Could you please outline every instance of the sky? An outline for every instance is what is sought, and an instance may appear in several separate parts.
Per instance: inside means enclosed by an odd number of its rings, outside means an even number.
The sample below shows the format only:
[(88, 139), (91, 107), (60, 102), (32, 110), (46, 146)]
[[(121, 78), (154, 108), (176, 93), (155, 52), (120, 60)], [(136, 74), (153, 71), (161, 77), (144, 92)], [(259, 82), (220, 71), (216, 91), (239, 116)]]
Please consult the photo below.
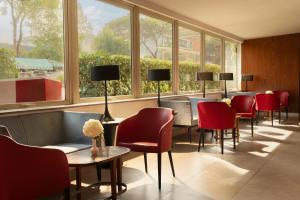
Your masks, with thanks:
[[(78, 4), (80, 4), (82, 8), (84, 13), (92, 27), (93, 34), (97, 34), (102, 28), (105, 24), (113, 19), (123, 16), (128, 15), (129, 11), (125, 9), (113, 6), (103, 2), (96, 0), (78, 0)], [(12, 44), (12, 26), (10, 13), (10, 9), (8, 9), (6, 15), (0, 14), (0, 43), (5, 43)], [(25, 28), (24, 33), (24, 37), (29, 36), (30, 32), (29, 28)], [(0, 7), (4, 6), (4, 2), (0, 2)]]
[(113, 19), (115, 19), (129, 14), (129, 11), (125, 9), (118, 7), (113, 6), (109, 4), (96, 0), (79, 0), (78, 2), (81, 6), (85, 15), (92, 26), (93, 30), (93, 34), (97, 34), (99, 30), (101, 30), (104, 25)]

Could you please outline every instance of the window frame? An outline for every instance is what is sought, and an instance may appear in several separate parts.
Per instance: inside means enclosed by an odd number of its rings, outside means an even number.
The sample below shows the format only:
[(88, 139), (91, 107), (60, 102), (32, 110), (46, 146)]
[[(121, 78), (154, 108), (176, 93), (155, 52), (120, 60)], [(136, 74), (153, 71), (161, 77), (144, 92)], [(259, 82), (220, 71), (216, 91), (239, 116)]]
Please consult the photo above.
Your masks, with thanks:
[(236, 45), (236, 70), (235, 68), (236, 72), (236, 76), (233, 77), (236, 78), (235, 84), (235, 88), (233, 88), (233, 91), (238, 90), (239, 90), (239, 85), (241, 74), (240, 76), (239, 63), (239, 48), (240, 44), (237, 42), (233, 40), (228, 39), (224, 39), (224, 72), (226, 69), (226, 42), (232, 43)]
[[(171, 58), (172, 64), (172, 70), (171, 68), (172, 74), (171, 81), (172, 89), (171, 91), (160, 93), (161, 97), (173, 95), (177, 94), (176, 93), (176, 91), (174, 83), (176, 82), (174, 77), (175, 77), (176, 70), (175, 72), (174, 53), (174, 40), (175, 24), (175, 20), (158, 13), (150, 11), (150, 10), (142, 8), (139, 9), (138, 18), (138, 22), (139, 24), (140, 15), (145, 15), (145, 16), (153, 18), (159, 20), (169, 23), (172, 25), (172, 60)], [(142, 88), (140, 87), (136, 90), (138, 90), (138, 96), (141, 98), (146, 98), (153, 97), (157, 96), (157, 93), (152, 93), (142, 94), (141, 92)], [(139, 66), (139, 70), (138, 74), (140, 83), (139, 82), (139, 87), (141, 83), (141, 78), (140, 73), (141, 75), (140, 60), (141, 59), (139, 56), (138, 60)], [(138, 29), (139, 38), (138, 42), (139, 48), (140, 46), (140, 29)], [(139, 55), (140, 53), (140, 47), (139, 49)]]
[[(109, 96), (110, 101), (137, 99), (156, 97), (156, 93), (150, 94), (141, 94), (140, 57), (140, 42), (139, 18), (141, 14), (161, 20), (172, 24), (172, 91), (162, 94), (162, 96), (171, 96), (192, 94), (193, 95), (201, 94), (201, 91), (179, 91), (179, 27), (186, 28), (200, 33), (200, 67), (199, 71), (204, 71), (205, 61), (205, 35), (216, 37), (221, 39), (221, 71), (225, 72), (225, 41), (233, 42), (237, 44), (237, 74), (235, 78), (237, 79), (237, 89), (240, 89), (241, 74), (241, 46), (242, 40), (234, 35), (211, 28), (205, 26), (204, 24), (198, 23), (194, 20), (173, 14), (162, 8), (143, 5), (143, 3), (135, 3), (130, 1), (108, 0), (98, 0), (100, 1), (121, 8), (128, 9), (130, 13), (131, 33), (131, 95)], [(60, 106), (82, 103), (97, 102), (104, 103), (104, 97), (90, 97), (80, 98), (79, 89), (79, 58), (78, 39), (77, 0), (70, 1), (68, 0), (61, 0), (63, 5), (64, 47), (64, 69), (65, 99), (56, 101), (47, 101), (5, 104), (0, 104), (0, 112), (5, 110), (29, 108), (36, 108), (41, 109), (41, 107)], [(222, 82), (219, 90), (207, 90), (207, 92), (218, 93), (225, 89)]]
[[(101, 0), (99, 1), (119, 8), (120, 8), (128, 10), (130, 14), (130, 27), (131, 35), (130, 33), (131, 47), (131, 53), (130, 51), (131, 57), (131, 94), (127, 95), (109, 96), (108, 95), (108, 100), (112, 101), (119, 100), (135, 99), (134, 90), (135, 87), (134, 80), (133, 64), (135, 62), (133, 61), (135, 56), (133, 52), (134, 45), (134, 36), (133, 32), (135, 31), (134, 28), (134, 6), (128, 3), (124, 2), (120, 2), (113, 0)], [(80, 97), (79, 90), (79, 48), (77, 53), (78, 64), (77, 62), (78, 70), (78, 87), (75, 92), (78, 93), (78, 97), (77, 102), (79, 103), (98, 102), (96, 101), (104, 102), (105, 98), (104, 96), (98, 97)], [(78, 16), (76, 16), (76, 23), (78, 26)], [(77, 8), (78, 0), (76, 0), (76, 10), (77, 12)], [(78, 42), (78, 36), (77, 38), (77, 44)], [(78, 34), (78, 29), (76, 31)]]
[(63, 43), (64, 51), (63, 49), (64, 65), (64, 75), (65, 95), (64, 93), (65, 98), (64, 100), (42, 101), (28, 102), (12, 103), (4, 104), (0, 104), (0, 111), (4, 110), (21, 109), (31, 108), (35, 107), (54, 106), (67, 105), (71, 103), (70, 85), (71, 85), (69, 81), (70, 74), (69, 63), (70, 58), (68, 53), (70, 49), (69, 47), (70, 41), (68, 33), (70, 32), (68, 23), (67, 23), (70, 18), (69, 16), (68, 18), (69, 10), (70, 6), (71, 8), (70, 2), (67, 0), (60, 0), (62, 5), (62, 9), (63, 30)]
[[(206, 35), (219, 39), (220, 39), (221, 45), (221, 50), (220, 54), (221, 58), (220, 57), (221, 63), (220, 62), (221, 69), (221, 73), (224, 72), (225, 72), (225, 66), (224, 53), (225, 50), (224, 45), (224, 38), (221, 37), (213, 33), (207, 32), (205, 30), (203, 37), (204, 45), (203, 45), (204, 50), (203, 55), (203, 66), (202, 71), (205, 71), (206, 57), (205, 53), (206, 45)], [(220, 87), (216, 89), (206, 89), (207, 92), (221, 92), (225, 89), (223, 81), (220, 82)], [(220, 80), (215, 80), (218, 81)]]
[[(183, 22), (179, 22), (181, 23), (178, 23), (178, 43), (179, 41), (179, 28), (181, 27), (185, 29), (190, 29), (188, 30), (194, 31), (200, 34), (200, 54), (199, 73), (200, 71), (202, 72), (204, 68), (203, 67), (203, 60), (202, 58), (204, 53), (203, 50), (203, 39), (204, 31), (201, 29), (192, 25)], [(178, 86), (178, 93), (181, 94), (185, 95), (186, 94), (201, 94), (202, 92), (202, 90), (188, 91), (180, 91), (180, 89)], [(178, 73), (179, 71), (179, 51), (180, 47), (178, 45)], [(200, 85), (201, 88), (202, 83), (198, 81), (198, 82)], [(178, 76), (178, 83), (179, 81), (179, 74)], [(178, 85), (180, 84), (179, 82)]]

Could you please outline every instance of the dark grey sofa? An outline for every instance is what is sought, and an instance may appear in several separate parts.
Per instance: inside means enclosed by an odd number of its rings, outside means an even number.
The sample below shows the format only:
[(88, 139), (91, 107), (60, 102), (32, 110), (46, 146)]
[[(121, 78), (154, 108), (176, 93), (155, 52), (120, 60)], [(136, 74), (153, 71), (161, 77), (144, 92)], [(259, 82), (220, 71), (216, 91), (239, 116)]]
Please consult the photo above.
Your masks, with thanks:
[(66, 112), (64, 111), (54, 111), (52, 112), (48, 112), (28, 114), (23, 114), (15, 116), (0, 116), (0, 125), (3, 125), (7, 127), (13, 139), (19, 143), (36, 146), (42, 146), (50, 148), (56, 148), (60, 149), (66, 153), (68, 153), (85, 148), (88, 148), (91, 144), (91, 139), (83, 135), (82, 130), (85, 121), (89, 119), (100, 119), (101, 115), (97, 113)]

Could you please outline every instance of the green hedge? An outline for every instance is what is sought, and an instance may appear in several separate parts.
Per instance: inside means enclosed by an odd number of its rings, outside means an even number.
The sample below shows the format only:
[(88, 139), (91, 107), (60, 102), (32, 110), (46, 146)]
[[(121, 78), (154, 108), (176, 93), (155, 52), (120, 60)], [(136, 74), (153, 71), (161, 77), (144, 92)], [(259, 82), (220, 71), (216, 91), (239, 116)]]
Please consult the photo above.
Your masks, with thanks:
[[(104, 95), (104, 82), (94, 82), (90, 80), (90, 68), (95, 65), (114, 64), (118, 64), (120, 67), (120, 81), (108, 81), (108, 94), (112, 96), (121, 95), (131, 95), (131, 60), (129, 56), (115, 55), (111, 56), (107, 55), (104, 55), (100, 53), (94, 54), (85, 54), (80, 57), (80, 97), (95, 97)], [(147, 73), (149, 69), (166, 68), (171, 70), (172, 64), (170, 61), (165, 61), (157, 59), (143, 58), (140, 63), (141, 69), (141, 93), (155, 93), (157, 90), (157, 83), (147, 81)], [(199, 69), (199, 65), (191, 63), (186, 62), (184, 63), (180, 63), (179, 67), (180, 91), (200, 91), (200, 84), (195, 80), (196, 73)], [(165, 81), (161, 83), (161, 91), (163, 92), (172, 91), (172, 81)], [(209, 71), (218, 72), (220, 71), (220, 65), (209, 64), (204, 67)], [(209, 82), (207, 88), (212, 89), (218, 86), (219, 83)]]

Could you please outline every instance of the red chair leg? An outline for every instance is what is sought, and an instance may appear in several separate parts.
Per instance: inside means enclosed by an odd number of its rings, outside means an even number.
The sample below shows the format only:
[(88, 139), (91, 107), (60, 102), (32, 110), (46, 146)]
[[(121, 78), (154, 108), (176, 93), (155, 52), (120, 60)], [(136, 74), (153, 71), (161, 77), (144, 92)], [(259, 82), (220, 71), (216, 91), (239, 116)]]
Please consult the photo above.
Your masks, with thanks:
[(224, 130), (221, 130), (221, 152), (223, 155), (224, 151)]
[(168, 151), (168, 154), (171, 167), (172, 171), (173, 177), (175, 177), (175, 172), (173, 162), (172, 156), (172, 152), (170, 151)]
[(236, 128), (232, 129), (233, 143), (234, 150), (236, 147), (236, 129), (234, 129)]
[(252, 138), (254, 136), (253, 123), (253, 118), (251, 118), (251, 132)]
[(271, 112), (271, 121), (273, 127), (273, 109)]
[(70, 188), (69, 187), (65, 189), (64, 192), (64, 200), (70, 200), (71, 199), (70, 196)]
[(148, 173), (147, 162), (147, 155), (148, 154), (144, 153), (144, 160), (145, 168), (145, 172)]
[(202, 136), (204, 133), (204, 129), (200, 129), (199, 141), (198, 148), (198, 153), (200, 150), (200, 148), (202, 140)]
[(158, 164), (158, 185), (160, 191), (161, 188), (161, 153), (159, 153), (157, 154)]

